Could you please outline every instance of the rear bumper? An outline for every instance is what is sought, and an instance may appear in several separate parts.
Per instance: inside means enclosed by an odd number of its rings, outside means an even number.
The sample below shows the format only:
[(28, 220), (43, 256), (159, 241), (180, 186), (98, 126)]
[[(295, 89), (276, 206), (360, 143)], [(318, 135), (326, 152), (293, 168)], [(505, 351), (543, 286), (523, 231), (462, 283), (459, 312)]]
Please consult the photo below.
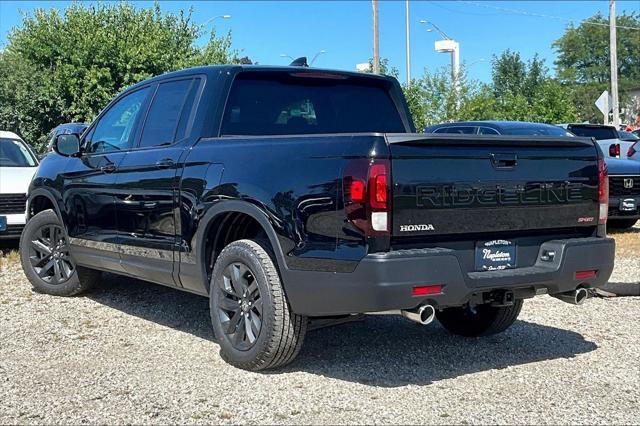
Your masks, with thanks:
[[(466, 272), (462, 268), (454, 250), (446, 249), (427, 249), (407, 250), (365, 256), (353, 273), (341, 273), (287, 270), (283, 275), (288, 298), (294, 312), (311, 316), (349, 314), (413, 308), (420, 304), (427, 303), (440, 307), (463, 305), (476, 295), (496, 290), (513, 290), (517, 295), (531, 295), (544, 292), (552, 294), (574, 290), (577, 286), (596, 287), (607, 282), (613, 270), (615, 250), (615, 241), (607, 238), (582, 238), (547, 241), (541, 245), (535, 266), (498, 271), (480, 272)], [(413, 286), (439, 284), (444, 285), (442, 293), (437, 295), (412, 297)], [(575, 271), (598, 270), (595, 278), (575, 279)], [(556, 252), (553, 261), (542, 261), (541, 256), (548, 251)]]

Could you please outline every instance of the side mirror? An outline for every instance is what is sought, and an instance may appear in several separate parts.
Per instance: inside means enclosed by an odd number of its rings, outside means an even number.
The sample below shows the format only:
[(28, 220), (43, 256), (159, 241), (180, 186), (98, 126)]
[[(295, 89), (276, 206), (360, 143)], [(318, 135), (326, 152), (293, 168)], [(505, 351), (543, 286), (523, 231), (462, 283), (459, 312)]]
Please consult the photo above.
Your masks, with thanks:
[(75, 134), (61, 134), (56, 136), (53, 146), (54, 151), (59, 154), (66, 157), (77, 156), (81, 153), (79, 136)]

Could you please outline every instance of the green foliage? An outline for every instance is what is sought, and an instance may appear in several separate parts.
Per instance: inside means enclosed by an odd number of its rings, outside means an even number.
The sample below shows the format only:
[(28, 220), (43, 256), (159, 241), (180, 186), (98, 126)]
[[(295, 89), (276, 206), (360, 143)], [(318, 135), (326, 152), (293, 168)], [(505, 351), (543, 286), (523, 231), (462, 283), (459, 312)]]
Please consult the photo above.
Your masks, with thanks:
[(32, 144), (42, 147), (48, 132), (59, 123), (90, 120), (118, 93), (128, 86), (149, 77), (189, 66), (233, 62), (237, 57), (230, 49), (230, 34), (219, 38), (212, 30), (208, 43), (202, 48), (195, 43), (204, 30), (191, 21), (191, 13), (164, 14), (157, 3), (151, 9), (138, 9), (128, 3), (99, 3), (92, 5), (74, 3), (62, 13), (55, 9), (45, 10), (39, 9), (23, 18), (23, 23), (10, 34), (7, 46), (0, 54), (0, 127), (17, 132)]
[[(577, 26), (570, 25), (565, 32), (553, 45), (558, 54), (555, 64), (558, 77), (563, 84), (568, 86), (572, 92), (574, 106), (578, 113), (580, 121), (602, 122), (602, 113), (595, 107), (594, 102), (604, 90), (610, 90), (610, 62), (608, 18), (598, 13)], [(640, 45), (640, 30), (623, 27), (640, 28), (640, 12), (633, 12), (629, 14), (625, 13), (617, 17), (617, 48), (619, 89), (621, 106), (629, 101), (628, 90), (640, 86), (640, 55), (637, 50)], [(598, 23), (602, 25), (585, 24), (585, 22)]]
[[(608, 83), (610, 79), (609, 38), (608, 18), (598, 13), (575, 27), (571, 25), (567, 28), (563, 36), (553, 43), (553, 47), (559, 53), (555, 63), (560, 81), (571, 83)], [(640, 28), (640, 12), (633, 12), (629, 14), (625, 13), (616, 17), (617, 31), (617, 40), (618, 72), (620, 80), (631, 80), (640, 83), (640, 56), (637, 51), (640, 44), (640, 30), (622, 27)], [(592, 25), (584, 22), (598, 23), (602, 25)]]
[(493, 60), (493, 82), (489, 85), (480, 84), (467, 78), (463, 67), (457, 87), (452, 80), (448, 68), (443, 68), (432, 73), (426, 71), (421, 78), (412, 80), (411, 86), (404, 85), (405, 95), (416, 126), (419, 131), (430, 125), (451, 121), (484, 120), (512, 120), (554, 123), (575, 121), (577, 117), (569, 90), (558, 81), (549, 77), (543, 61), (535, 57), (526, 64), (517, 53), (507, 51)]

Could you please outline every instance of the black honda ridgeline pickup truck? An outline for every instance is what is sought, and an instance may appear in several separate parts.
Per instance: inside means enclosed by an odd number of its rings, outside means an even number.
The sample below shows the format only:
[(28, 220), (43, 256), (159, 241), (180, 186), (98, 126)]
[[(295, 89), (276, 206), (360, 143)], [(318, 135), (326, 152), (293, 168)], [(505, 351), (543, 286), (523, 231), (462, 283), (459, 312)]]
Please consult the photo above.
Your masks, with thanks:
[(117, 96), (81, 135), (61, 134), (33, 179), (28, 196), (28, 221), (20, 245), (23, 269), (37, 291), (62, 296), (80, 294), (99, 280), (100, 270), (130, 276), (209, 297), (212, 326), (224, 360), (250, 371), (277, 367), (295, 359), (309, 325), (349, 319), (355, 313), (397, 313), (424, 325), (436, 318), (449, 332), (470, 337), (502, 332), (516, 320), (525, 298), (545, 293), (577, 305), (588, 297), (587, 289), (607, 282), (614, 264), (614, 241), (605, 237), (608, 189), (602, 154), (592, 140), (584, 138), (416, 134), (398, 82), (391, 77), (297, 67), (213, 66), (183, 70), (143, 81)]

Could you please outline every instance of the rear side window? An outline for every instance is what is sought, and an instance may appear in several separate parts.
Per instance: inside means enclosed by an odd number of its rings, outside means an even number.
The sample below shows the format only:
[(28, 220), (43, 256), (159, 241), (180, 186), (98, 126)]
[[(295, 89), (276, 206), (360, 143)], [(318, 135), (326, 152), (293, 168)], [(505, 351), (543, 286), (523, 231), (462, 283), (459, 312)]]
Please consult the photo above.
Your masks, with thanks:
[(571, 126), (570, 131), (577, 136), (589, 137), (593, 137), (597, 140), (614, 139), (618, 138), (617, 132), (614, 128), (608, 127), (600, 127), (578, 126)]
[(390, 83), (369, 78), (330, 76), (315, 77), (301, 73), (297, 76), (280, 73), (249, 73), (240, 73), (234, 81), (227, 103), (221, 130), (222, 135), (270, 135), (387, 132), (402, 132), (406, 130), (398, 109), (389, 93)]
[(499, 135), (499, 132), (496, 130), (492, 128), (484, 127), (480, 127), (478, 133), (484, 135)]
[(476, 127), (472, 126), (452, 126), (440, 128), (435, 130), (434, 133), (449, 134), (475, 134)]
[[(194, 79), (187, 79), (164, 83), (160, 84), (154, 97), (144, 124), (140, 142), (140, 147), (167, 145), (173, 143), (176, 138), (176, 133), (184, 108), (191, 109), (191, 105), (187, 106), (187, 98), (189, 97)], [(182, 131), (184, 137), (184, 127)], [(193, 104), (193, 98), (190, 103)]]

